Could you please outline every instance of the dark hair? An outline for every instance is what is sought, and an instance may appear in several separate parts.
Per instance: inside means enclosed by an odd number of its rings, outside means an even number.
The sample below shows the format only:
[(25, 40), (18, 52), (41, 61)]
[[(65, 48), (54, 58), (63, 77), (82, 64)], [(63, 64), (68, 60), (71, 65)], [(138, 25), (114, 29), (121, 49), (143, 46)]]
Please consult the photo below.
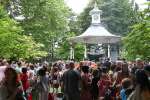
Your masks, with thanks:
[(43, 65), (43, 68), (46, 72), (47, 70), (47, 66), (45, 65)]
[(75, 66), (74, 62), (70, 62), (69, 65), (70, 68), (74, 68)]
[(121, 71), (121, 67), (116, 67), (115, 70), (115, 72)]
[(82, 66), (81, 69), (84, 73), (88, 73), (89, 71), (89, 66)]
[(150, 65), (145, 65), (144, 68), (144, 70), (150, 73)]
[(135, 75), (135, 74), (138, 69), (137, 67), (133, 67), (131, 70), (131, 74)]
[(57, 63), (55, 63), (54, 62), (53, 67), (56, 67), (57, 65)]
[(131, 80), (128, 78), (124, 78), (122, 81), (122, 87), (125, 89), (129, 88), (131, 85)]
[[(17, 86), (17, 74), (16, 70), (12, 69), (14, 68), (8, 67), (6, 68), (4, 74), (5, 72), (5, 77), (9, 71), (10, 72), (14, 75), (12, 76), (14, 76), (12, 80), (13, 80), (13, 81), (12, 85)], [(7, 84), (7, 81), (4, 83)], [(9, 77), (9, 76), (8, 75), (8, 77)]]
[(106, 67), (102, 67), (102, 73), (107, 73), (107, 68)]
[(46, 74), (46, 73), (45, 69), (41, 68), (38, 72), (38, 75), (43, 76), (47, 75)]
[(32, 70), (34, 70), (34, 65), (32, 63), (30, 66), (31, 71)]
[(93, 74), (92, 72), (93, 77), (95, 77), (99, 76), (99, 71), (97, 70), (93, 70)]
[(23, 74), (27, 73), (27, 68), (23, 67), (22, 69), (22, 73), (25, 73)]
[(128, 73), (129, 72), (128, 65), (127, 63), (122, 63), (122, 69), (121, 67), (122, 71), (123, 72)]
[(148, 88), (150, 91), (150, 84), (148, 78), (148, 77), (145, 72), (144, 70), (138, 69), (135, 74), (136, 76), (136, 83), (140, 85), (142, 91), (143, 90)]
[(18, 62), (17, 63), (19, 67), (21, 66), (21, 62), (20, 61)]

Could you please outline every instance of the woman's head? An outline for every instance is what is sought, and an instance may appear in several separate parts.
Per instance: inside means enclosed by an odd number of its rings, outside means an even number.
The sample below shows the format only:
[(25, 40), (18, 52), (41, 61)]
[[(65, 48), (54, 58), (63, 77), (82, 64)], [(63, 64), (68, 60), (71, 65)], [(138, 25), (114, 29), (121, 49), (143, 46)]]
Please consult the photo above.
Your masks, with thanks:
[(93, 74), (92, 72), (93, 76), (94, 77), (98, 77), (99, 75), (99, 71), (97, 70), (93, 70)]
[(82, 68), (81, 68), (84, 73), (88, 73), (89, 71), (89, 66), (82, 66)]
[(122, 63), (122, 72), (128, 72), (129, 71), (128, 68), (128, 64), (126, 63)]
[(35, 65), (31, 64), (29, 66), (31, 70), (34, 70), (34, 66)]
[(9, 67), (7, 68), (6, 69), (4, 73), (5, 75), (5, 80), (7, 83), (10, 82), (14, 82), (14, 85), (16, 83), (17, 79), (17, 73), (13, 68)]
[(131, 85), (131, 80), (128, 78), (124, 78), (121, 83), (122, 83), (122, 87), (125, 89), (129, 88)]
[(72, 69), (74, 69), (75, 65), (74, 62), (70, 62), (69, 64), (69, 68)]
[(22, 68), (22, 73), (26, 74), (27, 72), (27, 68), (23, 67), (25, 68)]

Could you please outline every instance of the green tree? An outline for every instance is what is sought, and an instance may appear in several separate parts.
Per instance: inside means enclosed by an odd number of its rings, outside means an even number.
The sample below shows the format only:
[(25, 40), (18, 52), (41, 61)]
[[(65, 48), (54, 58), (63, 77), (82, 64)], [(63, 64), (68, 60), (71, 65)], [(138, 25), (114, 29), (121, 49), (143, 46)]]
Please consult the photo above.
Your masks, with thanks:
[[(149, 12), (150, 14), (150, 9), (148, 8), (143, 11), (139, 12), (139, 17), (140, 19), (138, 23), (132, 26), (130, 33), (123, 39), (124, 41), (124, 48), (123, 55), (124, 53), (123, 57), (124, 56), (130, 60), (134, 60), (136, 57), (140, 57), (144, 59), (150, 59), (150, 17)], [(150, 6), (150, 2), (148, 5)]]
[(67, 32), (65, 36), (59, 44), (59, 46), (57, 50), (59, 51), (57, 52), (58, 56), (57, 54), (58, 58), (67, 60), (68, 58), (69, 60), (70, 54), (70, 47), (72, 44), (72, 48), (73, 46), (75, 52), (74, 57), (75, 55), (75, 60), (82, 60), (84, 58), (84, 54), (82, 53), (84, 53), (84, 49), (83, 45), (79, 44), (77, 44), (73, 43), (73, 44), (68, 40), (70, 37), (74, 37), (75, 36), (75, 32), (73, 31), (69, 31), (71, 32)]
[[(91, 23), (91, 15), (90, 17), (89, 13), (94, 7), (95, 1), (98, 5), (99, 9), (102, 10), (101, 17), (101, 23), (107, 30), (113, 34), (119, 35), (121, 36), (125, 36), (130, 30), (129, 26), (130, 26), (137, 22), (138, 21), (137, 12), (138, 8), (137, 4), (134, 3), (134, 0), (131, 1), (131, 0), (91, 0), (88, 5), (84, 10), (78, 17), (79, 34), (76, 35), (82, 34), (90, 25)], [(104, 49), (106, 49), (105, 47), (104, 45)], [(116, 44), (119, 45), (121, 44)]]
[(22, 58), (37, 57), (42, 55), (39, 54), (39, 52), (44, 54), (43, 56), (47, 53), (39, 50), (40, 44), (35, 43), (32, 38), (24, 35), (20, 35), (23, 31), (22, 29), (16, 21), (12, 19), (10, 19), (6, 11), (5, 11), (3, 6), (1, 4), (0, 7), (0, 56), (6, 58), (11, 58), (15, 59)]
[[(59, 55), (57, 55), (59, 58), (68, 59), (70, 58), (70, 47), (72, 43), (71, 42), (69, 39), (71, 37), (73, 37), (79, 34), (80, 30), (78, 25), (77, 16), (74, 12), (70, 9), (68, 20), (68, 24), (69, 28), (68, 26), (68, 31), (64, 34), (62, 39), (58, 44), (59, 46), (57, 50), (58, 50), (57, 53)], [(74, 49), (75, 53), (74, 51), (75, 60), (82, 60), (84, 56), (83, 53), (84, 53), (84, 49), (83, 45), (79, 44), (73, 43), (73, 45), (72, 45)]]
[(65, 4), (63, 0), (26, 0), (21, 0), (20, 6), (21, 4), (22, 8), (22, 13), (25, 18), (21, 23), (22, 26), (24, 30), (25, 35), (26, 34), (32, 34), (33, 37), (36, 41), (41, 43), (45, 45), (45, 46), (43, 49), (50, 53), (52, 58), (54, 57), (54, 46), (55, 42), (57, 42), (62, 37), (66, 30), (67, 23), (68, 9)]
[[(24, 20), (20, 21), (20, 25), (21, 25), (24, 31), (23, 30), (23, 35), (29, 36), (27, 35), (32, 35), (32, 36), (34, 40), (43, 44), (44, 44), (44, 47), (42, 49), (47, 51), (48, 53), (49, 51), (49, 55), (52, 59), (55, 55), (56, 58), (65, 58), (67, 59), (69, 55), (69, 52), (65, 52), (69, 50), (69, 44), (67, 39), (69, 35), (70, 36), (72, 35), (68, 33), (80, 33), (78, 31), (78, 26), (76, 22), (74, 21), (70, 21), (69, 24), (70, 27), (68, 27), (68, 18), (69, 18), (75, 14), (71, 12), (69, 12), (69, 8), (66, 5), (63, 0), (21, 0), (19, 3), (17, 0), (9, 0), (9, 2), (7, 2), (9, 12), (11, 12), (10, 16), (14, 18), (19, 14), (23, 16), (24, 18)], [(78, 57), (76, 58), (80, 58), (82, 57), (77, 55), (81, 53), (79, 49), (78, 51), (75, 52), (75, 55)], [(60, 48), (55, 48), (55, 43), (58, 43), (59, 47)], [(81, 48), (83, 46), (76, 45), (75, 48), (77, 47)], [(12, 6), (14, 7), (9, 7)], [(69, 32), (68, 31), (69, 28)]]
[(129, 30), (129, 26), (133, 24), (133, 23), (137, 21), (135, 20), (136, 14), (136, 13), (138, 6), (134, 7), (133, 2), (135, 1), (130, 2), (129, 0), (91, 0), (91, 1), (87, 7), (85, 8), (84, 12), (81, 13), (79, 17), (79, 27), (81, 28), (80, 31), (81, 29), (80, 35), (83, 32), (90, 26), (91, 18), (89, 14), (89, 11), (92, 10), (94, 5), (95, 1), (98, 3), (99, 9), (103, 10), (102, 11), (101, 18), (103, 24), (111, 33), (119, 35), (123, 35), (127, 33)]

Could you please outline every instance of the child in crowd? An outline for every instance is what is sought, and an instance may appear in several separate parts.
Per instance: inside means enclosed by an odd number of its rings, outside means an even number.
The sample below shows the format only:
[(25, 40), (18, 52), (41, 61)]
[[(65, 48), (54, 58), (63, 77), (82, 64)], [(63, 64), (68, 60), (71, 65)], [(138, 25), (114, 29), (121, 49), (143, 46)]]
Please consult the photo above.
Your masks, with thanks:
[(127, 100), (127, 96), (128, 96), (126, 93), (126, 91), (130, 88), (131, 84), (131, 80), (128, 78), (124, 78), (121, 83), (122, 83), (122, 88), (120, 92), (120, 94), (121, 100)]
[(23, 87), (23, 89), (25, 93), (25, 97), (28, 98), (27, 89), (29, 88), (29, 84), (27, 72), (27, 68), (23, 67), (25, 68), (22, 68), (22, 72), (20, 76)]

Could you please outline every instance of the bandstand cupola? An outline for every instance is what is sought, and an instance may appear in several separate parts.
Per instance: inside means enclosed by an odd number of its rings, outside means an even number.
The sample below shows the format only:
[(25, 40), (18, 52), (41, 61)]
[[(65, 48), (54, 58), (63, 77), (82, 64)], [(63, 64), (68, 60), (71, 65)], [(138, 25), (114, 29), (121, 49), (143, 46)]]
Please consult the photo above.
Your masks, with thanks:
[(95, 3), (93, 10), (90, 11), (90, 14), (92, 18), (92, 20), (91, 24), (100, 24), (101, 20), (100, 16), (101, 12), (101, 10), (99, 10), (99, 9), (96, 2)]

